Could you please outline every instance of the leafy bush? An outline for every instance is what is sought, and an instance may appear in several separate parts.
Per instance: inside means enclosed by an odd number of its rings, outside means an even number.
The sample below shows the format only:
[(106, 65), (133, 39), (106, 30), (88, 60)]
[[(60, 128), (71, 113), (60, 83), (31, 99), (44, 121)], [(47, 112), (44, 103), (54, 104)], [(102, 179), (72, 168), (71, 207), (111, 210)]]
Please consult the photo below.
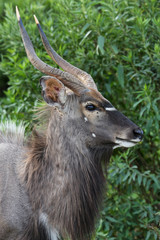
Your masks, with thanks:
[[(121, 240), (134, 240), (139, 239), (152, 240), (160, 238), (159, 222), (160, 200), (160, 171), (159, 167), (160, 153), (160, 132), (159, 128), (160, 114), (159, 110), (160, 104), (160, 96), (159, 92), (160, 86), (160, 42), (159, 38), (160, 30), (160, 3), (155, 0), (130, 1), (126, 0), (91, 1), (87, 0), (62, 0), (57, 1), (49, 0), (33, 1), (27, 0), (18, 4), (23, 21), (34, 45), (38, 56), (47, 63), (52, 64), (51, 60), (44, 51), (33, 17), (36, 14), (48, 38), (58, 53), (63, 56), (66, 60), (91, 74), (95, 80), (100, 91), (121, 111), (143, 128), (145, 137), (143, 143), (133, 149), (125, 150), (116, 150), (108, 168), (107, 185), (104, 208), (102, 212), (100, 223), (97, 227), (96, 239)], [(0, 98), (1, 107), (0, 112), (2, 120), (9, 118), (19, 121), (24, 120), (27, 126), (32, 126), (32, 109), (39, 104), (40, 96), (40, 90), (37, 80), (41, 77), (41, 73), (32, 67), (26, 56), (20, 35), (15, 14), (15, 0), (12, 4), (5, 4), (4, 17), (0, 27), (1, 41), (0, 39), (1, 58), (0, 69), (2, 73), (1, 84), (8, 79), (8, 88), (5, 93), (5, 97)]]

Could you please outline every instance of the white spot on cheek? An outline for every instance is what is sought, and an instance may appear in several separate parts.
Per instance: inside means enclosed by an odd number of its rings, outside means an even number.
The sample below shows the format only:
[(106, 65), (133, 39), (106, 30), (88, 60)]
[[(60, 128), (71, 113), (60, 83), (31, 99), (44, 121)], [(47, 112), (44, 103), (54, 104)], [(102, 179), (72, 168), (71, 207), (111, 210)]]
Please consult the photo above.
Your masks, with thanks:
[(106, 106), (105, 110), (108, 111), (115, 111), (117, 110), (113, 107), (111, 108), (107, 108)]
[(92, 135), (95, 139), (96, 136), (95, 133), (92, 133)]
[(84, 119), (86, 123), (88, 120), (85, 116)]

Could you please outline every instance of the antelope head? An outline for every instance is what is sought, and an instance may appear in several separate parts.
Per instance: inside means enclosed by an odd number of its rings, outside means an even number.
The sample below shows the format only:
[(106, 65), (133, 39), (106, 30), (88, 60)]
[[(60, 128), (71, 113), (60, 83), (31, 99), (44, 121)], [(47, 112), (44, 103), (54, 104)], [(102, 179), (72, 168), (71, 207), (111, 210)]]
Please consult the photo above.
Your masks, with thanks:
[(45, 101), (51, 106), (56, 107), (67, 114), (73, 119), (72, 123), (77, 122), (82, 126), (86, 136), (85, 142), (91, 147), (100, 146), (112, 147), (113, 149), (117, 147), (131, 147), (140, 142), (143, 137), (143, 131), (135, 124), (120, 112), (105, 98), (101, 94), (98, 90), (91, 76), (87, 73), (70, 64), (57, 54), (50, 45), (35, 15), (34, 16), (43, 44), (47, 52), (54, 62), (58, 64), (64, 71), (54, 68), (40, 60), (36, 54), (30, 39), (24, 27), (17, 8), (16, 9), (17, 16), (21, 34), (27, 55), (32, 65), (46, 75), (39, 80), (42, 88), (42, 94)]

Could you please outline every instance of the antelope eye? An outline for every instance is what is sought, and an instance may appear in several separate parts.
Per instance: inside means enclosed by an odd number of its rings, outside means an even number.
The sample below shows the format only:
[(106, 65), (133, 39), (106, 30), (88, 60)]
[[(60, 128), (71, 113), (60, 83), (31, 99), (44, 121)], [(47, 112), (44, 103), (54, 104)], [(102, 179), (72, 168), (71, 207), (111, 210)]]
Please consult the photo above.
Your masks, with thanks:
[(96, 110), (96, 106), (92, 104), (88, 104), (87, 106), (86, 104), (86, 108), (88, 111), (92, 111)]

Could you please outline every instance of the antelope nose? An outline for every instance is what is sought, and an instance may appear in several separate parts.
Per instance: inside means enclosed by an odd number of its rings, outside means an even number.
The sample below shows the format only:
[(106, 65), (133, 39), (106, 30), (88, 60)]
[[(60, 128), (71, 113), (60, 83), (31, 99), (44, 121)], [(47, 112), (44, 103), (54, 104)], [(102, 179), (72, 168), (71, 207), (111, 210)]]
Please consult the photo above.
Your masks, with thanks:
[(143, 138), (143, 130), (139, 128), (135, 129), (133, 131), (135, 138), (139, 138), (141, 141)]

